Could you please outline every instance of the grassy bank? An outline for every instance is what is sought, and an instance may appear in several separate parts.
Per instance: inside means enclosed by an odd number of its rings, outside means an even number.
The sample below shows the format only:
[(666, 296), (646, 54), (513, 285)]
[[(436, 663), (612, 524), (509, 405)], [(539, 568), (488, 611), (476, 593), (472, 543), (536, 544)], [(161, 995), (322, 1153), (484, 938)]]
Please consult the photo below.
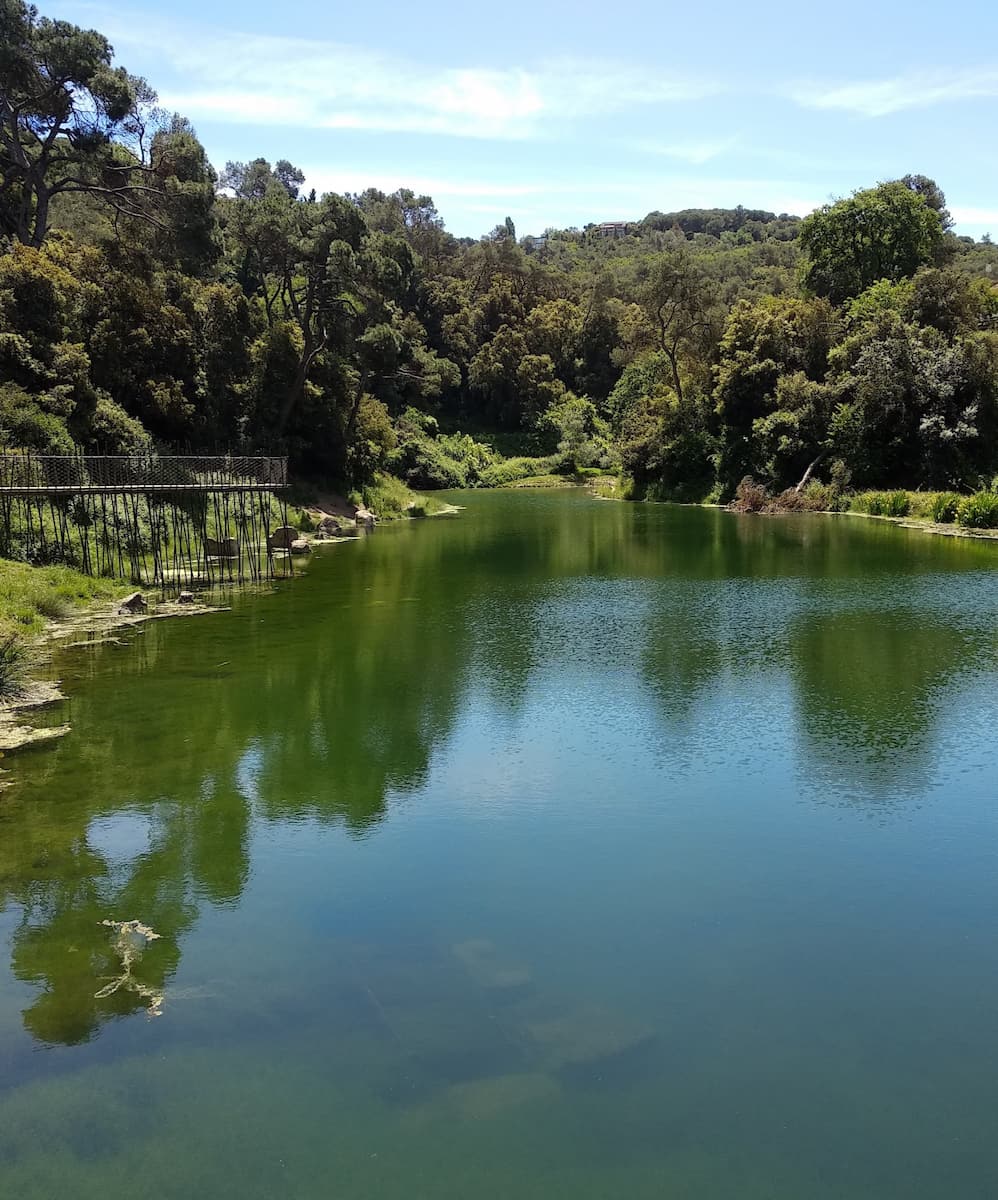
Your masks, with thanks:
[(829, 512), (848, 512), (930, 525), (953, 526), (970, 531), (998, 530), (998, 488), (993, 486), (967, 495), (950, 491), (928, 492), (901, 489), (848, 492), (814, 480), (799, 492), (791, 489), (773, 496), (761, 485), (747, 478), (739, 485), (731, 507), (738, 511), (772, 513), (798, 511)]
[(67, 617), (75, 611), (103, 600), (110, 601), (130, 590), (124, 581), (89, 577), (67, 566), (34, 567), (24, 563), (0, 559), (0, 700), (14, 696), (23, 684), (33, 658), (33, 644), (49, 622)]
[[(961, 533), (998, 537), (998, 479), (988, 488), (972, 493), (899, 489), (886, 490), (844, 491), (818, 481), (811, 482), (799, 492), (792, 488), (774, 495), (763, 485), (747, 477), (739, 486), (729, 508), (736, 512), (770, 514), (795, 512), (830, 513), (846, 513), (892, 520), (938, 532)], [(628, 479), (606, 477), (588, 480), (590, 490), (601, 498), (624, 500), (650, 499), (636, 494)], [(711, 497), (700, 502), (707, 504), (714, 502)]]

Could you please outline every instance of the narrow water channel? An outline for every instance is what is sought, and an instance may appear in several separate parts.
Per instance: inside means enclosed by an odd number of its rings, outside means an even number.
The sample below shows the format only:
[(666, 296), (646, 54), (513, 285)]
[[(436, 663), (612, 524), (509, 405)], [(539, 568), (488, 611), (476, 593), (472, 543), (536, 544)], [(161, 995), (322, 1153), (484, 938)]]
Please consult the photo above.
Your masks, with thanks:
[(144, 625), (125, 644), (70, 651), (55, 665), (70, 699), (51, 719), (74, 726), (66, 740), (4, 762), (15, 785), (0, 793), (0, 1195), (21, 1200), (206, 1197), (366, 1200), (526, 1200), (689, 1197), (701, 1200), (992, 1200), (998, 1193), (998, 546), (927, 536), (873, 521), (805, 516), (757, 518), (693, 508), (605, 503), (572, 492), (461, 494), (462, 514), (394, 527), (315, 555), (306, 577), (236, 600), (226, 614)]

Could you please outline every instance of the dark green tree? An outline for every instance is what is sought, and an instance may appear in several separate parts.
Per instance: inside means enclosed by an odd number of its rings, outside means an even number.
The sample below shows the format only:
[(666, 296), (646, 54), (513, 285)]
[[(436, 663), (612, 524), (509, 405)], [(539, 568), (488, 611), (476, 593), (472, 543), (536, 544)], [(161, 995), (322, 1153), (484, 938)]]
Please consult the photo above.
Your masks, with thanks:
[(849, 197), (815, 211), (801, 223), (800, 246), (803, 254), (802, 279), (807, 289), (837, 305), (857, 295), (880, 279), (896, 281), (912, 276), (921, 267), (935, 262), (943, 250), (943, 220), (939, 211), (929, 203), (924, 193), (899, 180), (859, 191)]

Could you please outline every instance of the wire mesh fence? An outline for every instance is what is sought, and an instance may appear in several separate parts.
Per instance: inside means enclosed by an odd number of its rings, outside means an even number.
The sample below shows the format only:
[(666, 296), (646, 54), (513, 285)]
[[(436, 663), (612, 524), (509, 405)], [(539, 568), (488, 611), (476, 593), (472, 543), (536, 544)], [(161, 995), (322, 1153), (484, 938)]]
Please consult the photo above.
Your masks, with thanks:
[(166, 456), (143, 454), (118, 456), (78, 455), (47, 456), (26, 452), (0, 451), (0, 491), (15, 493), (82, 494), (89, 492), (212, 491), (236, 490), (275, 491), (287, 486), (287, 459), (283, 457), (249, 456)]
[(40, 564), (65, 562), (89, 574), (122, 577), (168, 590), (226, 582), (267, 579), (294, 574), (289, 541), (274, 532), (288, 529), (287, 459), (261, 456), (39, 455), (30, 452), (0, 451), (0, 555)]

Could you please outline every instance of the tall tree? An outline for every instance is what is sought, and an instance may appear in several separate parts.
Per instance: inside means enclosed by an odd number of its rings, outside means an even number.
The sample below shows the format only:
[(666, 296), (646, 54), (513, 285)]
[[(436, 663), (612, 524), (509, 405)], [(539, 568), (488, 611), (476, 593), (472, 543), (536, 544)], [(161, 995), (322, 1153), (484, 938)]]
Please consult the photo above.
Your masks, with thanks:
[(36, 9), (18, 0), (0, 0), (0, 232), (37, 248), (47, 236), (52, 198), (60, 194), (85, 193), (104, 201), (120, 214), (157, 221), (147, 202), (161, 193), (161, 165), (149, 156), (156, 123), (155, 94), (144, 81), (112, 65), (113, 50), (105, 37), (66, 22), (39, 17)]
[(718, 319), (711, 283), (683, 241), (676, 248), (661, 255), (652, 266), (650, 277), (643, 290), (642, 300), (651, 328), (656, 349), (665, 355), (670, 365), (673, 385), (679, 405), (684, 401), (682, 359), (684, 354), (702, 349), (711, 339)]
[(896, 281), (914, 275), (918, 268), (935, 262), (943, 251), (943, 219), (939, 210), (928, 202), (926, 191), (900, 180), (857, 192), (847, 198), (812, 212), (801, 224), (800, 245), (804, 255), (803, 282), (810, 291), (839, 305), (882, 279)]

